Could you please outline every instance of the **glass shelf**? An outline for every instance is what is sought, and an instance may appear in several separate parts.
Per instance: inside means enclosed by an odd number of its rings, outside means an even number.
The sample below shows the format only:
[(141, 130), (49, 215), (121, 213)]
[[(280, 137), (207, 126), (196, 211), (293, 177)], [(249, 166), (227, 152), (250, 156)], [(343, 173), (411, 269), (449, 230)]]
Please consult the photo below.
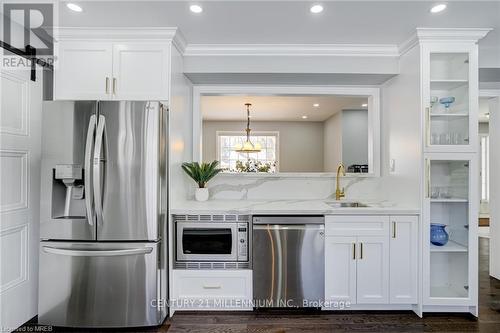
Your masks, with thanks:
[(456, 242), (450, 240), (448, 243), (443, 246), (438, 246), (431, 244), (430, 249), (431, 252), (468, 252), (468, 248), (467, 247)]

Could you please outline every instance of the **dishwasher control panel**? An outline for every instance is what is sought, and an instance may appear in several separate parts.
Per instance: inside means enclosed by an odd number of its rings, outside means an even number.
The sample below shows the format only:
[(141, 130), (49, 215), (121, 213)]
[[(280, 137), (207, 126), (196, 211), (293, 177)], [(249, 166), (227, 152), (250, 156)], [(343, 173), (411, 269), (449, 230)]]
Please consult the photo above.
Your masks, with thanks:
[(237, 257), (238, 255), (238, 261), (247, 261), (248, 259), (248, 230), (249, 224), (247, 223), (238, 223), (238, 234), (237, 232), (238, 238), (238, 252)]

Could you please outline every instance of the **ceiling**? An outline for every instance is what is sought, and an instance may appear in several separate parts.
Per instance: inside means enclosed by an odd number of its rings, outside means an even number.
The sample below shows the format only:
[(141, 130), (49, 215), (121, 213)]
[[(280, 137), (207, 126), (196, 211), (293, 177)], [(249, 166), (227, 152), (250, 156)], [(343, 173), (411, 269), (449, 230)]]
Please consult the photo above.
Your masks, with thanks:
[(203, 12), (199, 14), (190, 13), (189, 8), (193, 1), (79, 1), (74, 0), (84, 8), (82, 13), (73, 12), (62, 5), (60, 9), (60, 26), (96, 26), (121, 27), (148, 26), (152, 27), (167, 26), (178, 26), (189, 44), (339, 44), (399, 44), (408, 39), (417, 27), (479, 27), (495, 29), (480, 43), (481, 67), (500, 67), (500, 1), (475, 1), (447, 0), (448, 7), (443, 13), (431, 14), (428, 9), (437, 1), (355, 1), (335, 1), (323, 0), (324, 12), (314, 15), (309, 12), (312, 1), (243, 1), (237, 0), (215, 1), (195, 1), (203, 6)]
[[(246, 108), (245, 103), (251, 103), (250, 111), (251, 121), (317, 121), (322, 122), (341, 110), (346, 109), (363, 109), (362, 104), (367, 103), (367, 98), (360, 97), (338, 96), (317, 96), (310, 95), (306, 96), (201, 96), (201, 104), (202, 120), (219, 121), (246, 121)], [(320, 105), (317, 108), (312, 105), (316, 103)], [(307, 119), (303, 119), (302, 116), (307, 116)]]

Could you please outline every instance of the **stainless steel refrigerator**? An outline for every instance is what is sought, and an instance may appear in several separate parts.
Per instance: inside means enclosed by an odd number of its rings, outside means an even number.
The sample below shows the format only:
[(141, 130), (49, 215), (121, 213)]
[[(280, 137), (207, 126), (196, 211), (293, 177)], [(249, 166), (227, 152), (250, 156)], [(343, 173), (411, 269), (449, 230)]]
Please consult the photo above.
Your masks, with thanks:
[(65, 102), (43, 102), (42, 165), (39, 280), (39, 324), (74, 327), (131, 327), (160, 325), (166, 317), (167, 281), (168, 276), (166, 235), (167, 227), (167, 144), (168, 114), (166, 106), (159, 102), (131, 101), (71, 101)]

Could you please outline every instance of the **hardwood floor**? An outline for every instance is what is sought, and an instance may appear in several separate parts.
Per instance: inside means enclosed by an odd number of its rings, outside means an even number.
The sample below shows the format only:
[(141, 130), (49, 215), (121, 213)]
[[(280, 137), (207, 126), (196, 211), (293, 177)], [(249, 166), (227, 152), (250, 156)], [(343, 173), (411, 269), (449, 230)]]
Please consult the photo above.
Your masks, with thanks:
[[(488, 273), (489, 257), (489, 239), (479, 238), (479, 291), (480, 315), (478, 319), (468, 314), (426, 314), (422, 320), (412, 312), (379, 311), (375, 312), (353, 312), (295, 311), (272, 310), (249, 312), (178, 312), (160, 327), (152, 328), (119, 330), (129, 332), (206, 333), (237, 333), (242, 332), (259, 333), (357, 332), (483, 332), (487, 333), (500, 332), (500, 281), (489, 277)], [(20, 332), (33, 332), (37, 324), (28, 324), (20, 328)], [(53, 331), (64, 332), (69, 330), (54, 327)], [(92, 332), (112, 332), (117, 330), (94, 330)], [(72, 330), (83, 332), (90, 330)]]

